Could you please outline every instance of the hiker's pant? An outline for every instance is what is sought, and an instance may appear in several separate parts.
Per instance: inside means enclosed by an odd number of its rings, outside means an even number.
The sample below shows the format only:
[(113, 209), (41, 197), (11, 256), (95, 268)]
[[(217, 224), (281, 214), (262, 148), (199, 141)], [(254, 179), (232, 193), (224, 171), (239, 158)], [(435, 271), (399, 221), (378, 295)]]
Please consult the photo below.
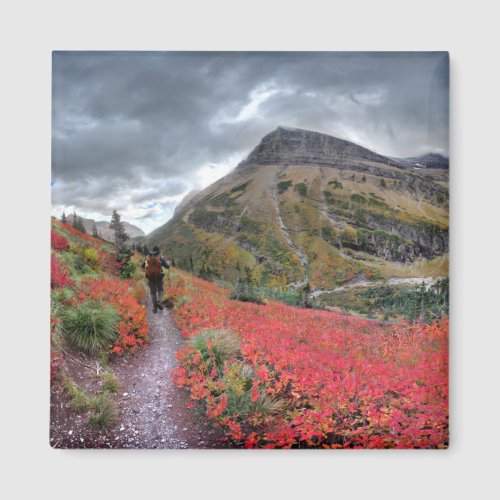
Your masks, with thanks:
[(162, 302), (163, 298), (163, 276), (156, 279), (148, 279), (151, 296), (153, 305), (157, 305), (157, 304)]

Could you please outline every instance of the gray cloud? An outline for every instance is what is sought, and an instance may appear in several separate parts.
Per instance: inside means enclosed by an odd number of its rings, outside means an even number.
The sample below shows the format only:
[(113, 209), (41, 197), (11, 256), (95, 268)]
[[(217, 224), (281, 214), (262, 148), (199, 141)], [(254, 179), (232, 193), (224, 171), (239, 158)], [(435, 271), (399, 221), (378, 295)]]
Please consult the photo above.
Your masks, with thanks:
[(53, 58), (53, 145), (52, 162), (54, 211), (76, 208), (83, 214), (106, 218), (114, 207), (121, 210), (125, 218), (149, 230), (168, 219), (180, 198), (192, 188), (201, 187), (223, 175), (250, 151), (266, 133), (281, 125), (311, 129), (352, 140), (383, 154), (394, 156), (412, 156), (431, 151), (448, 153), (448, 59), (445, 53), (121, 53), (55, 52)]

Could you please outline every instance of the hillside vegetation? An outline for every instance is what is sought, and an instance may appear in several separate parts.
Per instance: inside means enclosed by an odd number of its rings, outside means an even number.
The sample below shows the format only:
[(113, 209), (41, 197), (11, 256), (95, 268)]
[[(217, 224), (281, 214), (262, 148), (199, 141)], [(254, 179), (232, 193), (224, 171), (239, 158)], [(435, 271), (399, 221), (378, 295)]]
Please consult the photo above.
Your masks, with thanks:
[(178, 385), (189, 389), (191, 398), (204, 406), (208, 416), (225, 429), (228, 435), (240, 445), (248, 447), (401, 448), (444, 448), (448, 443), (448, 322), (446, 318), (429, 325), (414, 325), (407, 323), (388, 325), (325, 311), (307, 310), (271, 302), (261, 305), (231, 300), (228, 291), (176, 269), (168, 283), (167, 294), (174, 303), (174, 318), (188, 340), (187, 346), (178, 355), (180, 364), (174, 375)]
[[(62, 385), (69, 399), (69, 406), (72, 411), (85, 414), (90, 426), (103, 430), (109, 429), (116, 422), (116, 412), (112, 395), (119, 389), (119, 382), (113, 374), (109, 361), (112, 357), (134, 352), (147, 344), (148, 326), (144, 304), (145, 290), (138, 264), (138, 257), (133, 257), (128, 261), (117, 259), (113, 246), (102, 240), (81, 232), (68, 225), (52, 219), (51, 238), (51, 381)], [(87, 380), (76, 380), (72, 372), (78, 364), (96, 363), (96, 385), (91, 383), (93, 390), (90, 394), (81, 384)]]

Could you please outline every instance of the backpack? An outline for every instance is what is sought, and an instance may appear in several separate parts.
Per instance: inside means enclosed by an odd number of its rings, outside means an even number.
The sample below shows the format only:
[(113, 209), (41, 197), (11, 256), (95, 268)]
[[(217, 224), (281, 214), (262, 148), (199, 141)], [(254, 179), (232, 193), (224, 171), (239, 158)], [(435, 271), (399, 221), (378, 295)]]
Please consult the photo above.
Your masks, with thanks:
[(148, 256), (146, 266), (146, 272), (145, 274), (148, 279), (160, 278), (162, 274), (161, 264), (160, 259), (160, 254), (156, 255), (152, 255)]

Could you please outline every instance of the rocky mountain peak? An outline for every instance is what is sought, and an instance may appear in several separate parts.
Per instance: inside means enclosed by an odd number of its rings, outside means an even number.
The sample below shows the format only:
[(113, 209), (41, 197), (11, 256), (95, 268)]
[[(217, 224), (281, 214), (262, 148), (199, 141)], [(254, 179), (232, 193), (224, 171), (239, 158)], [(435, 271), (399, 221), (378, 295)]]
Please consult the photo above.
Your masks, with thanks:
[(262, 138), (260, 143), (240, 165), (241, 166), (252, 164), (293, 164), (316, 165), (334, 165), (347, 162), (372, 161), (397, 166), (401, 165), (386, 157), (382, 156), (354, 143), (325, 134), (307, 130), (280, 126)]

